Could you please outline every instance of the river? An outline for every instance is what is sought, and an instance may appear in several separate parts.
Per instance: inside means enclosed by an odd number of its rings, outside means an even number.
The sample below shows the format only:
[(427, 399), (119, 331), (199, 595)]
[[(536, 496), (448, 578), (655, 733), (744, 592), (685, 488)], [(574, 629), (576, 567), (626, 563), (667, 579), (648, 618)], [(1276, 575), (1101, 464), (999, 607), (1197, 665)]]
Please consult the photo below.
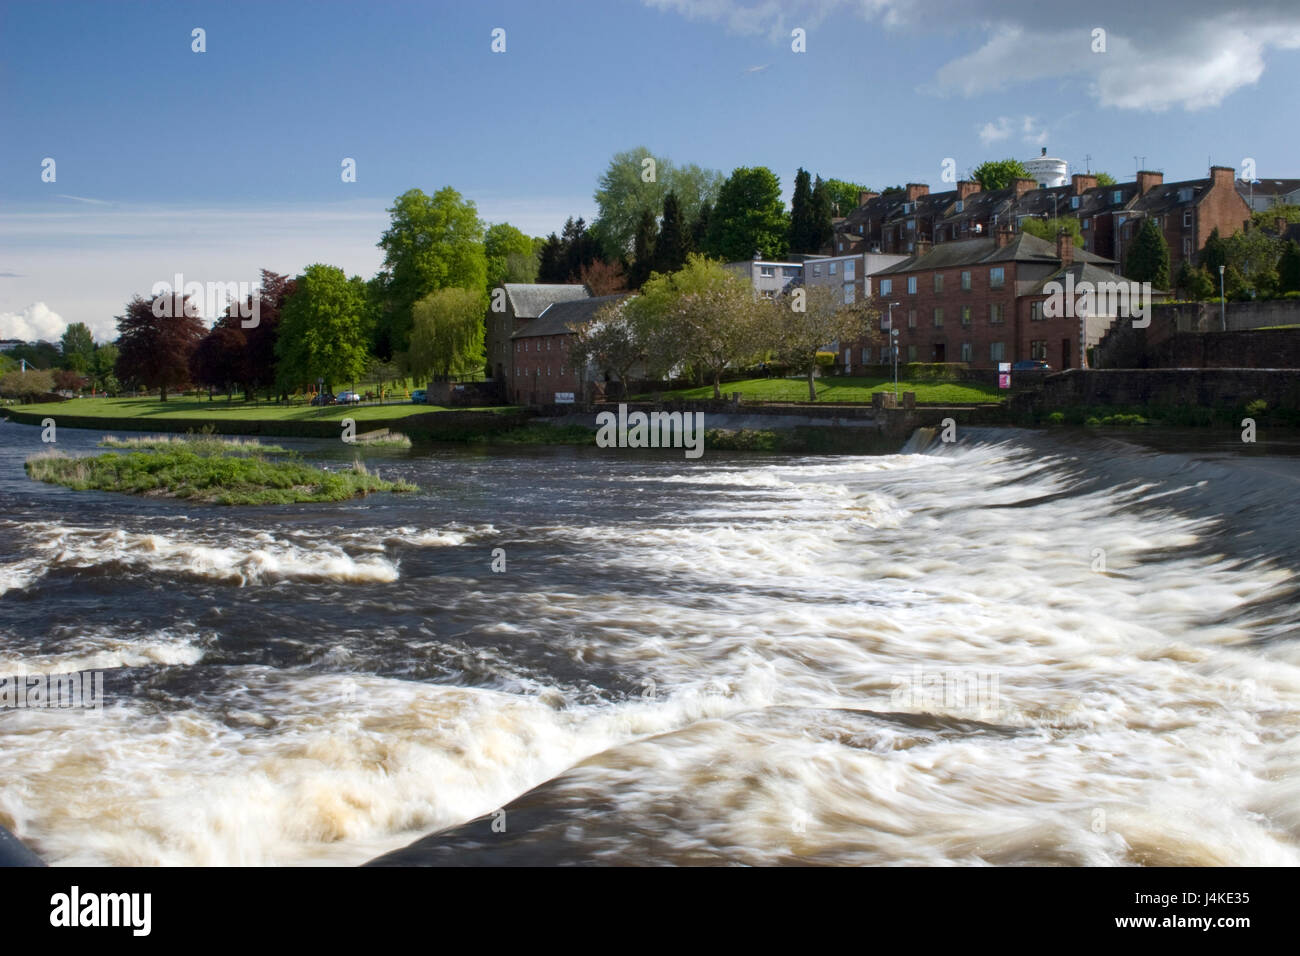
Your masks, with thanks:
[[(0, 820), (52, 864), (133, 865), (439, 863), (1295, 865), (1300, 862), (1300, 459), (1292, 446), (1242, 446), (1205, 433), (1166, 438), (1164, 450), (1106, 435), (979, 428), (917, 454), (820, 458), (606, 449), (431, 447), (368, 459), (384, 476), (418, 483), (418, 495), (379, 495), (343, 504), (227, 508), (43, 486), (24, 477), (23, 458), (43, 448), (38, 428), (0, 422), (0, 674), (104, 672), (103, 711), (0, 710)], [(90, 454), (101, 433), (60, 429), (59, 449)], [(330, 454), (324, 442), (273, 439), (314, 458)]]

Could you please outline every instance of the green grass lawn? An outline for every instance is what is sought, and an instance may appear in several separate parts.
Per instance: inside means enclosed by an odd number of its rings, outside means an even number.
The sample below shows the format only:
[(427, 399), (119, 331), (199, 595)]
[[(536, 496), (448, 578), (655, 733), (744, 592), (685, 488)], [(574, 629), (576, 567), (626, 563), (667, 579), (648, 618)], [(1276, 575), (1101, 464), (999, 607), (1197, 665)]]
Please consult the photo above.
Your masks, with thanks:
[[(1003, 401), (1007, 393), (995, 387), (976, 384), (944, 382), (909, 382), (899, 380), (899, 394), (908, 391), (916, 392), (916, 401), (923, 403), (965, 404)], [(756, 378), (723, 383), (722, 394), (740, 391), (744, 400), (779, 402), (808, 402), (808, 388), (806, 379)], [(882, 377), (831, 377), (816, 379), (815, 384), (818, 401), (871, 403), (871, 393), (878, 391), (894, 391), (893, 379)], [(666, 399), (712, 399), (712, 385), (698, 388), (685, 389), (663, 393)]]
[(314, 407), (306, 404), (282, 405), (265, 402), (246, 404), (240, 401), (228, 402), (221, 398), (215, 400), (173, 399), (163, 402), (155, 398), (81, 398), (58, 403), (36, 404), (15, 406), (23, 411), (54, 417), (63, 416), (80, 416), (100, 418), (147, 419), (198, 419), (220, 421), (337, 421), (347, 417), (359, 422), (399, 418), (422, 413), (449, 410), (441, 406), (421, 404), (399, 404)]

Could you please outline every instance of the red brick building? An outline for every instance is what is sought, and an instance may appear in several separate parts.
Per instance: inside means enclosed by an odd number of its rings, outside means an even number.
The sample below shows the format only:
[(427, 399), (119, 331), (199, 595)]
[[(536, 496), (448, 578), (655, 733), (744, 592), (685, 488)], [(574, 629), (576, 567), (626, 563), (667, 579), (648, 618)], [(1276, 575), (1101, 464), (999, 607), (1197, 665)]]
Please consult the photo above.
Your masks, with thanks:
[(1206, 179), (1164, 184), (1162, 172), (1140, 171), (1135, 182), (1098, 186), (1095, 175), (1075, 174), (1067, 185), (1045, 188), (1032, 179), (1020, 179), (1005, 189), (982, 191), (978, 183), (962, 181), (952, 190), (931, 194), (927, 184), (908, 183), (904, 191), (882, 195), (860, 192), (859, 207), (837, 222), (829, 253), (837, 255), (851, 252), (916, 253), (922, 243), (937, 244), (991, 236), (1003, 226), (1019, 230), (1027, 218), (1075, 217), (1080, 223), (1084, 251), (1121, 263), (1126, 247), (1147, 217), (1156, 218), (1169, 244), (1172, 275), (1188, 257), (1193, 261), (1215, 227), (1224, 238), (1241, 230), (1250, 216), (1249, 204), (1242, 199), (1231, 168), (1214, 166)]
[[(999, 363), (1038, 358), (1058, 369), (1080, 366), (1080, 344), (1085, 334), (1077, 317), (1049, 317), (1041, 306), (1047, 294), (1043, 286), (1054, 278), (1063, 282), (1066, 271), (1071, 271), (1075, 282), (1123, 282), (1111, 269), (1112, 261), (1074, 247), (1071, 239), (1064, 235), (1054, 244), (1025, 233), (1016, 233), (1005, 223), (991, 236), (932, 245), (922, 239), (914, 256), (875, 275), (882, 330), (889, 337), (889, 303), (899, 303), (892, 310), (892, 323), (898, 330), (899, 362), (963, 362), (977, 368), (995, 368)], [(886, 340), (857, 343), (846, 357), (854, 371), (875, 373), (893, 360)], [(1088, 322), (1087, 340), (1094, 344), (1112, 320), (1094, 318)]]
[(574, 328), (591, 320), (602, 306), (625, 298), (624, 294), (581, 298), (550, 304), (536, 317), (514, 333), (511, 339), (511, 368), (507, 391), (510, 402), (518, 404), (550, 404), (557, 401), (557, 394), (572, 393), (576, 401), (582, 401), (587, 384), (597, 372), (589, 369), (582, 374), (569, 363)]
[(512, 336), (537, 318), (554, 303), (590, 297), (590, 291), (583, 284), (543, 284), (505, 283), (492, 290), (485, 322), (485, 340), (488, 376), (494, 380), (504, 381), (508, 391), (514, 379), (511, 364), (513, 356)]

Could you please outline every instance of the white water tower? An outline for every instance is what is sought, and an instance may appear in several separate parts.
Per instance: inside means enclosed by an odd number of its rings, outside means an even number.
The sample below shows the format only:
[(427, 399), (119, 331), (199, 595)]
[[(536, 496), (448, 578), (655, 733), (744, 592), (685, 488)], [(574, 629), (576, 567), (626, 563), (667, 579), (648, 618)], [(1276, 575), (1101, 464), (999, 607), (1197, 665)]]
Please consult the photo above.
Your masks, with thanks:
[(1047, 156), (1047, 150), (1044, 146), (1041, 151), (1040, 157), (1025, 161), (1023, 165), (1031, 176), (1043, 187), (1053, 187), (1066, 185), (1068, 181), (1068, 164), (1065, 160)]

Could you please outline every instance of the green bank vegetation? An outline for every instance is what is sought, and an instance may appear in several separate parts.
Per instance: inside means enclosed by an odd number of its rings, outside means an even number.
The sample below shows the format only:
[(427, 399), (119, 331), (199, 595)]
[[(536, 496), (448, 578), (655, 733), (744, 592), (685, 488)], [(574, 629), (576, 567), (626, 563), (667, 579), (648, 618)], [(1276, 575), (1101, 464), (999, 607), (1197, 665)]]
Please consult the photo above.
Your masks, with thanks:
[(168, 497), (225, 505), (250, 505), (340, 501), (375, 492), (406, 492), (418, 490), (412, 483), (386, 481), (357, 461), (344, 470), (328, 471), (296, 461), (269, 461), (259, 453), (199, 453), (185, 440), (159, 451), (110, 452), (96, 457), (69, 457), (57, 452), (29, 456), (25, 466), (30, 478), (79, 490), (97, 490)]

